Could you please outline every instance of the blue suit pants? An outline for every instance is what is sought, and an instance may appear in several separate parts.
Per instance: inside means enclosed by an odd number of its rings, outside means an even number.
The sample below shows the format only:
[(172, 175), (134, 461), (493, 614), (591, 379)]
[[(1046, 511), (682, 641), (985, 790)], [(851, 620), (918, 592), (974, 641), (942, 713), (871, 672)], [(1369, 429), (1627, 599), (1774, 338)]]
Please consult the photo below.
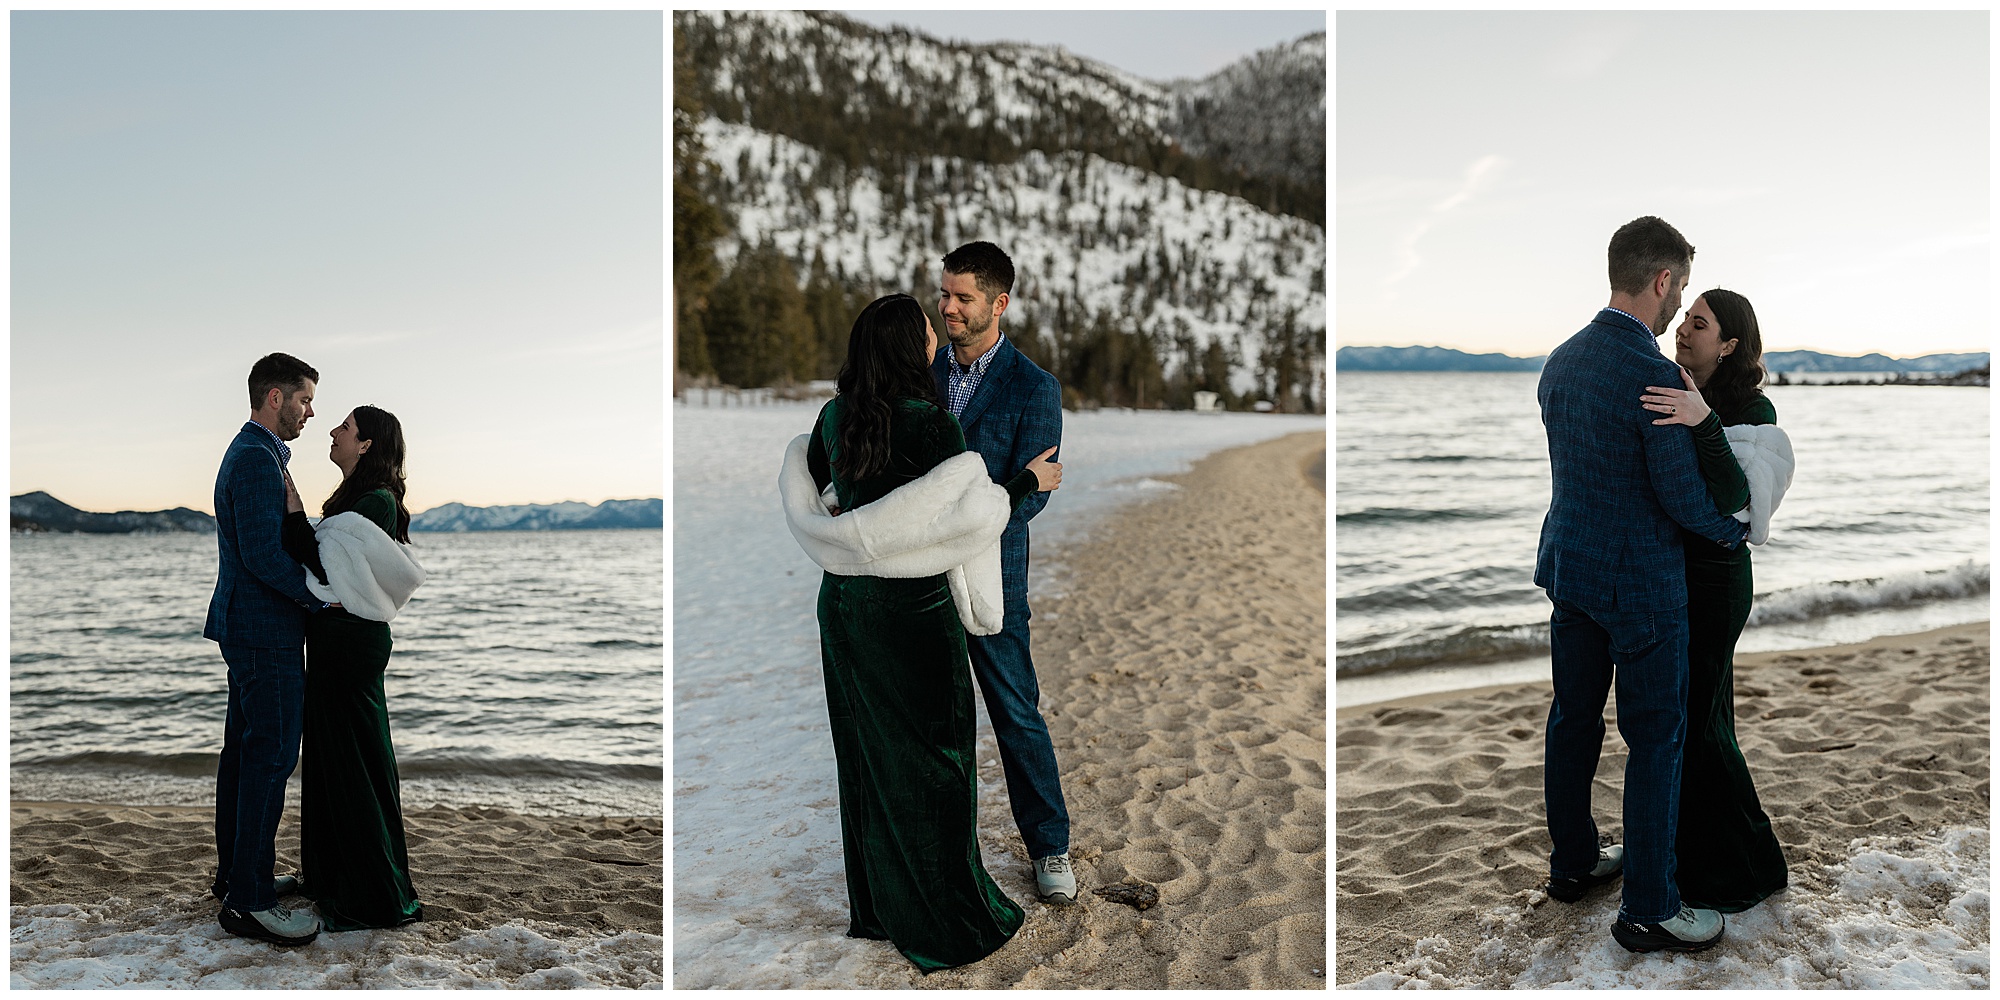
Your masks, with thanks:
[(1614, 679), (1617, 687), (1617, 726), (1629, 749), (1623, 797), (1624, 861), (1622, 919), (1653, 924), (1677, 915), (1681, 904), (1675, 880), (1675, 853), (1688, 683), (1688, 619), (1685, 607), (1655, 612), (1609, 612), (1585, 609), (1557, 600), (1551, 618), (1553, 699), (1545, 733), (1545, 804), (1553, 849), (1550, 860), (1551, 875), (1574, 876), (1589, 872), (1597, 860), (1597, 829), (1591, 811), (1592, 787), (1605, 733), (1603, 710)]
[(967, 635), (971, 664), (995, 732), (1007, 784), (1011, 810), (1031, 858), (1039, 859), (1065, 853), (1069, 847), (1069, 823), (1050, 735), (1038, 705), (1039, 687), (1030, 655), (1029, 612), (1025, 602), (1005, 604), (1004, 630), (991, 636)]
[(268, 648), (222, 645), (221, 650), (228, 667), (229, 693), (223, 748), (217, 773), (215, 825), (219, 883), (226, 887), (225, 905), (248, 913), (269, 909), (278, 903), (274, 888), (275, 838), (285, 804), (285, 788), (299, 758), (303, 719), (304, 683), (304, 648)]

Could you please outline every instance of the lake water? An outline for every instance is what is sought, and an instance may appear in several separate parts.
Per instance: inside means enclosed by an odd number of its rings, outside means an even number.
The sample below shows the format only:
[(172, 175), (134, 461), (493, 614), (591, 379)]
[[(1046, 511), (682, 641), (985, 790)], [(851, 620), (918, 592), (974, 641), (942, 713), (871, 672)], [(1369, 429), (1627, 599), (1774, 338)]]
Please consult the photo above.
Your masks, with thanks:
[[(1341, 705), (1414, 691), (1387, 675), (1426, 673), (1426, 687), (1508, 682), (1519, 672), (1495, 671), (1489, 664), (1546, 656), (1548, 602), (1532, 578), (1540, 527), (1550, 499), (1547, 447), (1535, 394), (1539, 373), (1348, 372), (1336, 375), (1336, 665)], [(1773, 522), (1770, 543), (1753, 550), (1756, 602), (1740, 651), (1803, 648), (1981, 620), (1989, 615), (1989, 390), (1983, 388), (1789, 385), (1766, 389), (1794, 446), (1798, 470)]]
[[(412, 538), (429, 578), (390, 627), (395, 643), (385, 682), (406, 807), (492, 805), (541, 815), (661, 815), (663, 618), (661, 530), (419, 533)], [(226, 668), (215, 643), (200, 637), (217, 569), (213, 535), (14, 534), (11, 538), (11, 793), (17, 799), (209, 806), (226, 710)]]

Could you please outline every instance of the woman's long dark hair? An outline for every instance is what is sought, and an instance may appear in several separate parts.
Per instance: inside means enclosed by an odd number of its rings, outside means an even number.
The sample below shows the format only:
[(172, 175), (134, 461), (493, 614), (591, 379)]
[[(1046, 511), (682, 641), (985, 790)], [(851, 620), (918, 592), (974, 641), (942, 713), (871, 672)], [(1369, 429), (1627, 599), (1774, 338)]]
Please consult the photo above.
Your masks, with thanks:
[(1717, 367), (1700, 391), (1711, 407), (1726, 413), (1735, 413), (1755, 399), (1767, 375), (1762, 360), (1761, 336), (1754, 309), (1744, 296), (1729, 290), (1717, 288), (1703, 293), (1701, 297), (1717, 320), (1719, 340), (1737, 340), (1736, 347), (1718, 362)]
[(407, 544), (410, 515), (405, 506), (405, 444), (400, 422), (392, 413), (370, 405), (360, 405), (352, 410), (356, 431), (356, 440), (372, 442), (359, 458), (352, 472), (336, 488), (322, 506), (322, 516), (327, 517), (353, 509), (359, 499), (375, 489), (387, 489), (394, 498), (396, 511), (395, 530), (390, 533), (397, 542)]
[(886, 468), (890, 459), (890, 431), (894, 408), (901, 400), (913, 398), (939, 404), (926, 347), (927, 318), (919, 302), (911, 295), (899, 293), (876, 299), (862, 310), (851, 330), (847, 354), (837, 380), (841, 415), (834, 469), (850, 483), (871, 477)]

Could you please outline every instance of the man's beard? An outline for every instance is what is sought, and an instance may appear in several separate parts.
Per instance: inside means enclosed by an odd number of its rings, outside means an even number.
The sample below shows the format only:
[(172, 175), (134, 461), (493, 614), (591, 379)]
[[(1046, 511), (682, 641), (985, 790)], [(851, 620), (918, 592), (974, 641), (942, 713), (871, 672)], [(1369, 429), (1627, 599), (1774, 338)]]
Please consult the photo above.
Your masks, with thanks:
[(1676, 294), (1663, 301), (1659, 314), (1651, 326), (1655, 337), (1664, 335), (1680, 306), (1680, 294)]
[(947, 337), (955, 347), (969, 347), (979, 342), (992, 324), (993, 318), (989, 312), (975, 328), (972, 316), (966, 316), (964, 325), (956, 333), (951, 325), (947, 323)]
[(303, 419), (302, 413), (295, 413), (287, 408), (282, 408), (277, 416), (277, 426), (278, 436), (283, 440), (295, 440), (299, 435), (302, 427)]

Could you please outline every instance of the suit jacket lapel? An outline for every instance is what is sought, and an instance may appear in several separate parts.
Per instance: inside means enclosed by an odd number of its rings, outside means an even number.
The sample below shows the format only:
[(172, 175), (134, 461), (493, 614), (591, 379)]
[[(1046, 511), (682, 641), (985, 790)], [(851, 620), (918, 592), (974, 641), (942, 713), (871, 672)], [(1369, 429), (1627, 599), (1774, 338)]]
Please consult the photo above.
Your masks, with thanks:
[(959, 417), (960, 428), (968, 428), (993, 401), (999, 397), (1014, 374), (1015, 363), (1018, 353), (1009, 340), (1003, 342), (976, 390)]

